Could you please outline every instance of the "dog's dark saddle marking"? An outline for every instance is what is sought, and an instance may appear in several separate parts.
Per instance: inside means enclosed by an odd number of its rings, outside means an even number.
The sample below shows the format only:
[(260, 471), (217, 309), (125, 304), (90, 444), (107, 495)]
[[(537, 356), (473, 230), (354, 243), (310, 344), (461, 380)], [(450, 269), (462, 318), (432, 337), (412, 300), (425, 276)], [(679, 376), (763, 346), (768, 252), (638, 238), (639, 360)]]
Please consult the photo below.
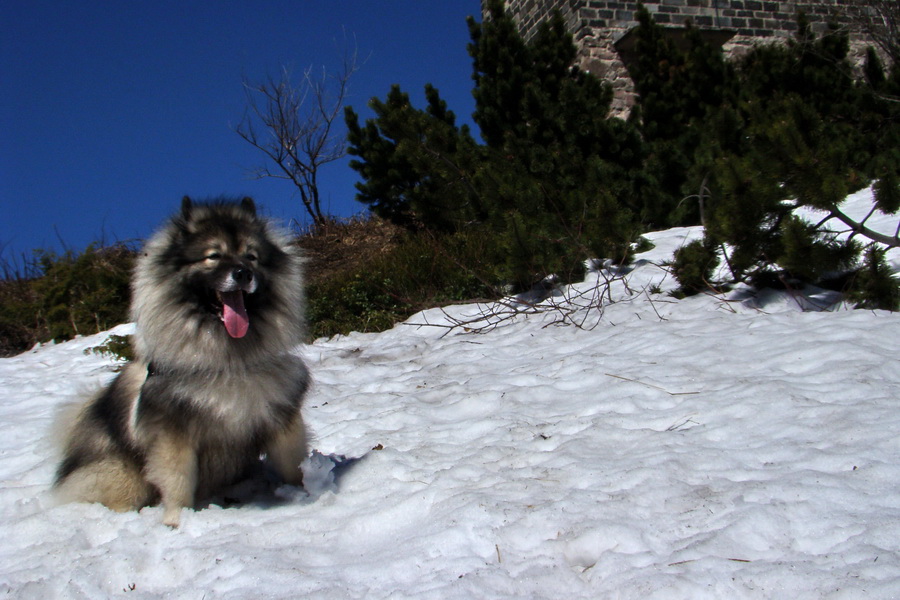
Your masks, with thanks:
[(147, 378), (159, 376), (175, 376), (184, 374), (187, 375), (202, 373), (202, 371), (198, 369), (194, 370), (167, 368), (161, 368), (150, 361), (147, 368)]

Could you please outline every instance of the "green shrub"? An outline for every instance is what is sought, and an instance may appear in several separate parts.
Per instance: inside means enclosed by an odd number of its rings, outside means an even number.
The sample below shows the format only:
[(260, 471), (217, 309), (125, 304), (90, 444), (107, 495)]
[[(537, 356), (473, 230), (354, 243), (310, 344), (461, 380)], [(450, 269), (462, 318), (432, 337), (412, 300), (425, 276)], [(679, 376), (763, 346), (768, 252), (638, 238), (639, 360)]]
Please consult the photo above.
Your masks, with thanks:
[(50, 339), (45, 324), (40, 317), (38, 297), (32, 288), (31, 279), (19, 278), (0, 280), (0, 356), (10, 356), (26, 350), (41, 341), (46, 341)]
[(46, 251), (39, 252), (38, 261), (43, 276), (33, 281), (33, 288), (39, 299), (39, 309), (48, 329), (50, 338), (54, 340), (67, 340), (75, 336), (97, 333), (127, 321), (130, 292), (130, 280), (135, 254), (131, 249), (124, 245), (115, 245), (102, 248), (90, 245), (80, 255), (70, 251), (60, 255)]
[(892, 269), (885, 259), (885, 250), (873, 244), (868, 247), (865, 253), (865, 261), (863, 267), (856, 272), (850, 283), (849, 296), (852, 301), (856, 302), (856, 308), (879, 309), (894, 311), (900, 310), (900, 278), (894, 275)]
[(130, 275), (136, 253), (124, 243), (105, 247), (90, 245), (80, 254), (70, 251), (61, 254), (40, 250), (35, 252), (34, 276), (9, 278), (0, 281), (0, 353), (8, 355), (23, 351), (37, 343), (53, 340), (67, 340), (75, 336), (101, 332), (127, 320), (128, 315)]
[(692, 295), (708, 290), (712, 288), (712, 278), (719, 261), (717, 251), (707, 239), (702, 240), (695, 240), (683, 246), (676, 251), (674, 256), (673, 273), (680, 285), (679, 291), (685, 295)]
[(93, 353), (113, 360), (122, 361), (131, 361), (134, 357), (132, 343), (132, 336), (123, 336), (111, 334), (103, 344), (89, 348), (84, 351), (85, 354)]

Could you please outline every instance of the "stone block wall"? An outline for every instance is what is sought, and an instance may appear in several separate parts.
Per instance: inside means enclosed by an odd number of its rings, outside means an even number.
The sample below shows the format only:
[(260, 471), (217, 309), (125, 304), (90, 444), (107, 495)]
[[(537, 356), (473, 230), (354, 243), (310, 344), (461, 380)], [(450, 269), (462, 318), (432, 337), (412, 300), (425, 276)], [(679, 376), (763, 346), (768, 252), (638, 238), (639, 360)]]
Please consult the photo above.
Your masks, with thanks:
[[(849, 27), (853, 48), (852, 53), (860, 63), (867, 41), (853, 26), (852, 15), (861, 9), (843, 0), (648, 0), (643, 3), (659, 25), (682, 28), (689, 19), (701, 30), (725, 30), (735, 35), (722, 47), (728, 55), (737, 55), (759, 41), (786, 40), (797, 30), (796, 19), (799, 12), (805, 12), (815, 32), (825, 31), (829, 21), (836, 21)], [(636, 14), (638, 2), (629, 0), (506, 0), (505, 4), (526, 40), (532, 38), (540, 24), (557, 9), (562, 14), (579, 48), (581, 67), (611, 82), (615, 90), (614, 113), (625, 117), (634, 102), (634, 87), (615, 44), (637, 25)]]

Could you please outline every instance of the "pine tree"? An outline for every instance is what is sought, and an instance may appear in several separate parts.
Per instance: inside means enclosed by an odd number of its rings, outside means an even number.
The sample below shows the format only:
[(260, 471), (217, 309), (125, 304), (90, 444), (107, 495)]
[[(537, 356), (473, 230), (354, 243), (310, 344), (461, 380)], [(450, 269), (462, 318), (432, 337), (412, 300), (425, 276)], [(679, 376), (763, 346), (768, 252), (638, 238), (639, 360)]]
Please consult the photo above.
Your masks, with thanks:
[[(789, 44), (756, 47), (736, 68), (741, 97), (713, 112), (695, 157), (694, 177), (703, 176), (708, 191), (706, 245), (729, 244), (728, 265), (735, 281), (761, 282), (779, 268), (789, 277), (815, 283), (855, 269), (861, 247), (856, 241), (839, 241), (827, 231), (834, 223), (893, 246), (898, 240), (869, 231), (842, 213), (840, 207), (847, 195), (875, 181), (876, 207), (886, 213), (895, 213), (900, 206), (898, 143), (900, 108), (882, 93), (889, 79), (877, 77), (877, 64), (871, 63), (865, 80), (855, 80), (846, 57), (848, 46), (846, 34), (834, 27), (818, 39), (801, 15), (796, 38)], [(792, 215), (800, 206), (821, 210), (829, 217), (816, 224), (807, 224)]]
[(577, 186), (583, 180), (589, 159), (597, 156), (604, 162), (610, 186), (620, 184), (615, 178), (626, 179), (631, 170), (639, 168), (642, 155), (640, 141), (631, 127), (615, 119), (608, 119), (613, 92), (609, 85), (576, 66), (577, 50), (559, 12), (542, 24), (531, 42), (526, 44), (519, 35), (511, 17), (504, 12), (502, 0), (488, 2), (489, 15), (482, 24), (469, 19), (470, 37), (469, 52), (473, 59), (476, 107), (473, 116), (488, 147), (515, 158), (537, 177), (554, 179), (554, 183), (570, 187)]
[(624, 260), (636, 230), (632, 214), (635, 186), (644, 151), (632, 125), (609, 117), (612, 94), (610, 86), (576, 66), (577, 50), (559, 12), (543, 23), (530, 43), (523, 42), (500, 0), (488, 2), (488, 16), (482, 24), (469, 19), (475, 87), (476, 111), (473, 115), (496, 165), (488, 184), (496, 186), (490, 195), (496, 200), (493, 222), (509, 252), (520, 255), (510, 260), (513, 281), (525, 287), (553, 271), (563, 278), (574, 275), (590, 254)]
[(477, 145), (465, 127), (456, 127), (454, 118), (434, 89), (426, 88), (428, 107), (424, 111), (412, 107), (408, 96), (395, 86), (384, 101), (373, 99), (369, 104), (377, 116), (361, 126), (354, 110), (346, 109), (351, 154), (359, 158), (350, 163), (363, 177), (357, 198), (388, 219), (449, 232), (485, 228), (507, 257), (505, 278), (516, 287), (528, 287), (553, 272), (564, 279), (578, 272), (587, 258), (610, 257), (625, 260), (636, 229), (628, 204), (634, 198), (633, 185), (642, 162), (641, 142), (632, 125), (608, 117), (612, 95), (610, 87), (575, 66), (577, 51), (559, 14), (543, 25), (531, 43), (524, 43), (500, 0), (494, 0), (484, 24), (469, 20), (476, 100), (475, 119), (486, 145)]
[(360, 158), (349, 163), (364, 179), (356, 185), (358, 192), (357, 199), (366, 204), (381, 217), (406, 226), (425, 225), (441, 230), (452, 230), (460, 223), (475, 218), (484, 218), (485, 212), (479, 194), (472, 184), (470, 174), (477, 166), (481, 152), (466, 126), (458, 127), (455, 123), (455, 116), (440, 97), (438, 90), (429, 84), (424, 88), (428, 105), (425, 111), (413, 108), (407, 95), (395, 84), (384, 101), (374, 98), (368, 103), (377, 116), (360, 126), (358, 116), (350, 106), (345, 109), (345, 118), (348, 128), (349, 154)]
[(639, 24), (634, 33), (636, 37), (636, 61), (628, 67), (639, 97), (629, 119), (639, 127), (647, 148), (647, 158), (643, 172), (649, 183), (641, 195), (641, 218), (650, 228), (699, 223), (699, 204), (682, 202), (685, 196), (693, 194), (691, 172), (696, 160), (695, 153), (713, 116), (723, 105), (735, 102), (736, 82), (733, 70), (725, 60), (722, 51), (706, 43), (698, 30), (688, 23), (684, 36), (683, 48), (658, 25), (644, 6), (639, 4), (637, 15)]

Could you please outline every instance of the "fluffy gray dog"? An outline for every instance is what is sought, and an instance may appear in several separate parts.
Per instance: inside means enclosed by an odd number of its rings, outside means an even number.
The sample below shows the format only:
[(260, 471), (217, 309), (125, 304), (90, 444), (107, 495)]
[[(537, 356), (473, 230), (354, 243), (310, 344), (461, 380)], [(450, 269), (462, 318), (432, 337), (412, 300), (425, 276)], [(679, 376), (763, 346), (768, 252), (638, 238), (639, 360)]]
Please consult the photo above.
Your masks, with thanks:
[(301, 462), (307, 455), (306, 433), (299, 409), (310, 380), (305, 365), (292, 351), (301, 341), (304, 328), (304, 297), (302, 283), (302, 257), (286, 236), (257, 215), (253, 201), (196, 203), (185, 197), (181, 211), (148, 241), (137, 263), (133, 279), (131, 315), (136, 324), (135, 360), (69, 419), (63, 459), (57, 471), (55, 487), (65, 501), (100, 502), (114, 510), (125, 511), (161, 502), (164, 508), (163, 523), (177, 528), (182, 510), (244, 476), (263, 456), (287, 484), (302, 484)]

